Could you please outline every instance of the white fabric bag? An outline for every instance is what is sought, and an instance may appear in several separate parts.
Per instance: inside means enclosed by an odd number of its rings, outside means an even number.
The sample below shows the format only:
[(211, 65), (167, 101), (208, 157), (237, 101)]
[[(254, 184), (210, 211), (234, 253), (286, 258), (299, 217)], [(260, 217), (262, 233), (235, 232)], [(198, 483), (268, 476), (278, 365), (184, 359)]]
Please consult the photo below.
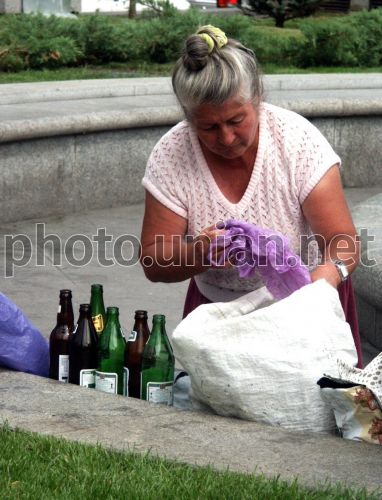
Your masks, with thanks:
[(175, 355), (191, 378), (191, 396), (221, 415), (238, 417), (296, 430), (323, 432), (335, 429), (335, 423), (332, 411), (320, 398), (320, 389), (316, 382), (325, 373), (338, 374), (337, 357), (353, 367), (358, 361), (350, 326), (346, 323), (337, 291), (323, 279), (302, 288), (277, 303), (265, 288), (250, 293), (232, 302), (201, 305), (191, 313), (178, 325), (173, 334), (172, 341)]

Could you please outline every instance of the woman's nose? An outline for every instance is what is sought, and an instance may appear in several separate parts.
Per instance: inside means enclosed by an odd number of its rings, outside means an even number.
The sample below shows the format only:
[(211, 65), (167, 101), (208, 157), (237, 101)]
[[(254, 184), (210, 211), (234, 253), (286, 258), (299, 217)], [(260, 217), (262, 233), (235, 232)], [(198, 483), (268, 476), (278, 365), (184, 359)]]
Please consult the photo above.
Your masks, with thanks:
[(231, 145), (234, 142), (235, 136), (233, 132), (230, 128), (231, 127), (223, 126), (219, 129), (219, 142), (224, 145), (227, 146)]

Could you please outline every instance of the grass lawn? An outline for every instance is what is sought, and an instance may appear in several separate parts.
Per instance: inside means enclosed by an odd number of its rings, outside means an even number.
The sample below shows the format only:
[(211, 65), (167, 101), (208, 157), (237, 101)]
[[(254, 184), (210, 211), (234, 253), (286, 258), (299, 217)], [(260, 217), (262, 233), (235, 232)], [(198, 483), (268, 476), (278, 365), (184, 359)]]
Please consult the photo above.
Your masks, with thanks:
[(163, 460), (146, 455), (112, 452), (101, 447), (83, 445), (49, 437), (44, 437), (20, 431), (12, 431), (5, 425), (0, 428), (0, 498), (9, 500), (32, 499), (40, 500), (61, 499), (75, 500), (136, 499), (148, 500), (169, 499), (179, 500), (186, 499), (218, 499), (241, 500), (250, 499), (283, 500), (322, 499), (345, 500), (378, 499), (381, 495), (367, 494), (364, 490), (348, 489), (338, 486), (323, 485), (321, 489), (310, 490), (301, 486), (296, 482), (289, 484), (276, 478), (270, 480), (258, 475), (249, 475), (230, 472), (218, 472), (210, 468), (194, 467)]

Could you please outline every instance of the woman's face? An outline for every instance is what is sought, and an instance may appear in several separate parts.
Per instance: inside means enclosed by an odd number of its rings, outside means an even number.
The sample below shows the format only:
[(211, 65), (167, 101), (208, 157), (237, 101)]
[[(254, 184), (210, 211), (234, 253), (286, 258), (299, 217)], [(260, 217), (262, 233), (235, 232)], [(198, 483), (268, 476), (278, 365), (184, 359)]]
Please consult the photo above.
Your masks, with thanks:
[(257, 131), (259, 122), (258, 111), (255, 107), (252, 101), (244, 102), (235, 97), (229, 99), (220, 105), (206, 104), (202, 104), (195, 109), (192, 116), (192, 123), (195, 128), (200, 141), (208, 150), (221, 157), (227, 159), (233, 159), (241, 156), (252, 147), (256, 146)]

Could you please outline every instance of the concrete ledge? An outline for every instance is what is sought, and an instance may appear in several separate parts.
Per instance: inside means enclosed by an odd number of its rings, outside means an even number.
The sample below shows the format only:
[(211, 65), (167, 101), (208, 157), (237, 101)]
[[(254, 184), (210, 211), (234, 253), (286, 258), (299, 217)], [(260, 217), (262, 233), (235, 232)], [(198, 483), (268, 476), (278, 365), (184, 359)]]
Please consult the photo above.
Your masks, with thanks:
[(64, 116), (62, 117), (48, 117), (25, 120), (20, 120), (0, 122), (0, 143), (22, 141), (30, 139), (106, 131), (148, 127), (164, 126), (165, 125), (171, 126), (181, 120), (183, 115), (178, 106), (171, 106), (165, 108), (159, 107), (157, 108), (135, 109), (130, 112), (98, 112)]
[[(0, 143), (26, 140), (30, 139), (93, 132), (168, 125), (172, 126), (184, 118), (183, 113), (174, 101), (174, 106), (154, 107), (147, 109), (133, 109), (128, 112), (119, 111), (82, 113), (57, 117), (44, 117), (32, 119), (6, 121), (0, 122)], [(301, 101), (277, 100), (273, 99), (272, 102), (277, 105), (296, 112), (308, 118), (362, 116), (382, 116), (382, 100), (365, 100), (359, 101), (335, 99), (328, 99), (317, 101), (306, 100)]]
[(135, 96), (172, 94), (171, 82), (169, 78), (165, 78), (157, 77), (159, 78), (104, 79), (64, 81), (32, 83), (8, 84), (1, 85), (0, 105), (21, 104), (26, 103), (63, 100), (76, 100), (100, 98), (112, 97)]
[(104, 446), (120, 450), (133, 450), (196, 465), (211, 465), (217, 469), (247, 472), (256, 472), (290, 481), (296, 478), (304, 485), (313, 486), (326, 480), (364, 487), (371, 491), (382, 486), (382, 478), (380, 473), (381, 451), (379, 446), (340, 439), (329, 435), (298, 433), (246, 421), (193, 412), (182, 412), (176, 409), (161, 407), (129, 398), (114, 396), (21, 373), (0, 370), (0, 392), (3, 396), (0, 405), (0, 417), (12, 427), (17, 427), (30, 431), (93, 444), (99, 443)]
[[(0, 105), (62, 100), (78, 100), (82, 99), (129, 96), (159, 95), (172, 94), (171, 78), (167, 77), (157, 77), (155, 78), (125, 78), (47, 82), (31, 83), (9, 84), (1, 85)], [(270, 91), (300, 90), (307, 91), (313, 90), (364, 89), (382, 89), (382, 73), (361, 73), (347, 75), (323, 74), (265, 75), (263, 78), (265, 90)]]

